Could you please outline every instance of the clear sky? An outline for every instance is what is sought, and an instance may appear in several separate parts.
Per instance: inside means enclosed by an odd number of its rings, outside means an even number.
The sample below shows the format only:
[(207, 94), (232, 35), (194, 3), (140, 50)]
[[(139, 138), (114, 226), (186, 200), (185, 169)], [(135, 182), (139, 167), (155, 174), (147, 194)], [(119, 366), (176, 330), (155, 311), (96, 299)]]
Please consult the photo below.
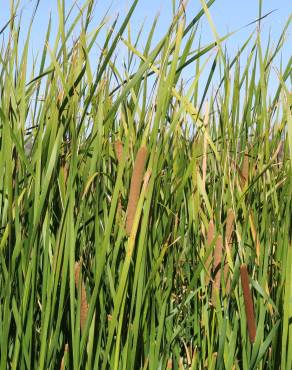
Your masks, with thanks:
[[(228, 32), (239, 28), (258, 18), (258, 0), (217, 0), (210, 9), (212, 18), (220, 35), (223, 36)], [(157, 42), (165, 33), (172, 17), (172, 0), (140, 0), (131, 22), (132, 30), (132, 36), (136, 34), (143, 21), (145, 21), (145, 36), (155, 16), (160, 13), (159, 23), (154, 38), (154, 42)], [(283, 28), (289, 17), (291, 18), (292, 0), (263, 0), (263, 14), (275, 9), (275, 12), (262, 21), (262, 33), (264, 42), (271, 34), (272, 45), (276, 43)], [(35, 54), (40, 46), (42, 47), (50, 12), (51, 12), (53, 21), (53, 33), (56, 29), (57, 9), (57, 0), (40, 0), (40, 5), (31, 37), (31, 51)], [(97, 25), (107, 9), (110, 8), (109, 15), (112, 21), (119, 12), (121, 20), (133, 1), (128, 0), (98, 0), (95, 12), (95, 18), (92, 23)], [(256, 26), (254, 25), (240, 31), (229, 40), (227, 46), (228, 53), (233, 56), (249, 35)], [(200, 33), (203, 45), (214, 41), (210, 28), (206, 20), (202, 20), (200, 28)], [(36, 0), (21, 0), (23, 11), (22, 19), (26, 25), (32, 13)], [(9, 6), (10, 0), (0, 0), (0, 30), (9, 18)], [(189, 0), (187, 11), (187, 19), (189, 20), (195, 15), (201, 7), (200, 0)], [(291, 55), (292, 36), (290, 24), (289, 35), (286, 45), (283, 50), (283, 60), (285, 65)], [(68, 10), (75, 3), (80, 5), (84, 2), (81, 0), (66, 0), (65, 2)]]
[[(233, 30), (250, 22), (256, 19), (258, 15), (258, 0), (217, 0), (210, 9), (212, 17), (219, 32), (222, 35), (229, 31)], [(163, 34), (170, 22), (172, 13), (172, 0), (140, 0), (131, 23), (133, 28), (133, 32), (138, 29), (143, 21), (146, 21), (146, 33), (147, 31), (147, 26), (151, 25), (153, 19), (158, 12), (160, 13), (160, 21), (157, 30), (156, 37), (157, 41)], [(263, 31), (266, 35), (271, 31), (272, 38), (276, 40), (289, 16), (292, 14), (292, 0), (263, 0), (263, 14), (272, 10), (277, 10), (263, 21)], [(40, 45), (46, 26), (51, 11), (53, 19), (56, 18), (57, 0), (40, 0), (40, 5), (33, 34), (34, 41), (40, 41)], [(118, 12), (122, 17), (131, 4), (131, 0), (98, 0), (96, 10), (96, 20), (98, 21), (109, 7), (112, 20)], [(9, 6), (10, 0), (0, 0), (0, 30), (9, 16)], [(23, 15), (24, 22), (28, 19), (37, 0), (20, 0), (24, 10)], [(187, 8), (187, 17), (190, 19), (196, 14), (201, 7), (200, 0), (189, 0), (189, 4)], [(232, 44), (235, 47), (241, 44), (247, 37), (252, 28), (248, 28), (243, 30), (233, 37)], [(212, 39), (209, 27), (204, 21), (202, 24), (202, 38), (207, 41)], [(82, 0), (65, 0), (68, 10), (73, 3), (82, 4)], [(290, 40), (292, 41), (290, 28)]]

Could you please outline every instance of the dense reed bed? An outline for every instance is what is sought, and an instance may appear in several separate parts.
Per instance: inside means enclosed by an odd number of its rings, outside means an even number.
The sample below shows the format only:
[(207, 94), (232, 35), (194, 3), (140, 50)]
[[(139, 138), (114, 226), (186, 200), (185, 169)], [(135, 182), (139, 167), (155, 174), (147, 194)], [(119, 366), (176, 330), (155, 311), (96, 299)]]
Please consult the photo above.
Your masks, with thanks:
[[(259, 20), (245, 29), (246, 41), (234, 56), (225, 49), (225, 41), (234, 34), (218, 35), (210, 14), (214, 0), (202, 4), (202, 10), (187, 21), (185, 15), (186, 4), (178, 6), (171, 23), (156, 45), (153, 40), (157, 23), (156, 19), (143, 45), (131, 31), (131, 18), (138, 2), (134, 0), (125, 19), (112, 23), (92, 24), (93, 12), (99, 8), (94, 0), (87, 0), (73, 17), (67, 17), (64, 1), (58, 2), (58, 28), (53, 41), (50, 20), (38, 60), (29, 58), (30, 30), (23, 27), (16, 2), (11, 1), (11, 21), (1, 27), (0, 93), (0, 369), (150, 369), (292, 369), (292, 283), (291, 206), (292, 176), (291, 60), (280, 59), (291, 21), (291, 16), (278, 40), (263, 45)], [(206, 16), (216, 41), (206, 45), (200, 44), (199, 23)], [(105, 29), (105, 36), (97, 57), (97, 41)], [(28, 35), (23, 48), (19, 43), (19, 34)], [(116, 55), (126, 49), (124, 64)]]

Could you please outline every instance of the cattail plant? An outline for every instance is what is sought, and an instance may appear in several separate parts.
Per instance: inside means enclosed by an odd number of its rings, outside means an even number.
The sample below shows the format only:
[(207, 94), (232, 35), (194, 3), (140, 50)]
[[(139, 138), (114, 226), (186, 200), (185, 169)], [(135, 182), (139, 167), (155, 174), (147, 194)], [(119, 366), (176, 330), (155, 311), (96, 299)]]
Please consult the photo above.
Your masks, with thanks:
[(139, 198), (141, 186), (143, 178), (144, 172), (147, 156), (147, 148), (144, 146), (139, 149), (137, 154), (131, 179), (130, 189), (128, 203), (127, 211), (126, 226), (126, 231), (128, 235), (130, 235), (134, 219)]
[(251, 343), (254, 343), (256, 335), (256, 322), (254, 312), (252, 296), (251, 291), (249, 285), (249, 277), (246, 264), (242, 264), (240, 268), (241, 281), (243, 293), (245, 308), (247, 321), (248, 331), (249, 336)]
[[(158, 18), (138, 31), (134, 24), (138, 5), (148, 2), (141, 0), (121, 1), (131, 3), (126, 14), (115, 18), (102, 13), (108, 1), (88, 0), (71, 1), (59, 0), (48, 1), (54, 15), (45, 26), (38, 17), (45, 7), (38, 6), (30, 12), (21, 12), (28, 0), (0, 1), (0, 262), (0, 369), (86, 369), (167, 369), (209, 369), (218, 368), (291, 369), (292, 342), (290, 338), (291, 260), (291, 162), (292, 154), (291, 117), (291, 60), (285, 49), (291, 27), (291, 16), (275, 41), (271, 31), (270, 42), (260, 42), (264, 28), (249, 26), (250, 33), (237, 50), (228, 50), (230, 38), (238, 37), (232, 32), (218, 36), (208, 8), (221, 1), (205, 0), (196, 14), (186, 1), (165, 0), (171, 19), (162, 28)], [(253, 305), (246, 266), (237, 269), (239, 258), (246, 258), (260, 277), (259, 283), (269, 298), (268, 310), (262, 310), (260, 331), (258, 323), (258, 348), (246, 344), (246, 338), (255, 341), (256, 326), (253, 309), (261, 304), (260, 294), (255, 295)], [(230, 289), (234, 267), (234, 284), (240, 272), (243, 295), (241, 308), (233, 302)], [(200, 23), (210, 21), (215, 40), (200, 42)], [(71, 276), (72, 257), (86, 254), (86, 277), (80, 260), (75, 266), (75, 277)], [(228, 310), (227, 334), (222, 336), (222, 312), (219, 305)], [(219, 223), (227, 205), (231, 206), (225, 224)], [(244, 304), (247, 320), (246, 336), (240, 328), (245, 321)], [(249, 13), (250, 19), (256, 19), (258, 14)], [(272, 77), (277, 72), (277, 87)]]
[(122, 160), (123, 146), (122, 142), (120, 140), (116, 140), (114, 144), (115, 146), (115, 150), (116, 156), (118, 160), (119, 163)]
[(212, 295), (212, 302), (213, 306), (216, 306), (216, 302), (218, 294), (220, 290), (221, 280), (221, 269), (223, 257), (223, 240), (221, 235), (219, 235), (215, 243), (214, 256), (212, 274), (213, 274)]
[[(80, 321), (81, 331), (83, 331), (86, 322), (88, 311), (88, 304), (86, 294), (85, 285), (81, 277), (81, 286), (80, 284), (81, 289), (81, 293), (80, 312)], [(82, 267), (81, 261), (75, 263), (75, 281), (76, 289), (78, 289), (79, 285), (79, 280), (81, 269), (81, 265)]]
[(231, 259), (231, 257), (232, 235), (234, 230), (234, 219), (235, 219), (233, 210), (230, 208), (227, 213), (226, 227), (225, 236), (225, 248), (226, 254), (224, 266), (224, 277), (226, 290), (226, 294), (230, 294), (230, 279), (229, 266), (227, 260), (227, 254)]
[[(214, 239), (215, 235), (215, 229), (213, 220), (210, 220), (208, 227), (207, 234), (207, 249), (209, 249)], [(210, 279), (210, 270), (213, 257), (213, 253), (211, 252), (210, 252), (207, 259), (206, 264), (206, 268), (208, 272), (208, 274), (206, 274), (206, 285), (209, 285)]]

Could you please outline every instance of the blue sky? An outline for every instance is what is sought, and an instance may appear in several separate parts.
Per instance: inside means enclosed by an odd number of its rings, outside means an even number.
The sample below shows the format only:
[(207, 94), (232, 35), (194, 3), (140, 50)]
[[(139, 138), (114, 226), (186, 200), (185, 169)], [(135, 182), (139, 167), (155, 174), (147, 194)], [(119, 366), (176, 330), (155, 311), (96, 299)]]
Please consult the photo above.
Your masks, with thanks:
[[(257, 18), (258, 14), (258, 0), (218, 0), (211, 6), (211, 14), (219, 33), (223, 35), (227, 32), (233, 30), (250, 22)], [(146, 29), (151, 25), (153, 18), (160, 12), (160, 19), (155, 38), (157, 40), (162, 36), (170, 22), (172, 13), (172, 0), (140, 0), (135, 12), (132, 22), (133, 34), (138, 30), (142, 22), (145, 21)], [(276, 40), (280, 33), (292, 10), (292, 4), (291, 0), (263, 0), (263, 14), (272, 10), (277, 10), (263, 21), (263, 34), (266, 35), (271, 31), (272, 38)], [(42, 44), (41, 40), (44, 35), (50, 12), (55, 20), (57, 12), (57, 0), (41, 0), (35, 25), (32, 36), (34, 47), (39, 43)], [(131, 0), (98, 0), (96, 10), (96, 23), (108, 8), (110, 8), (109, 14), (113, 20), (115, 16), (118, 12), (122, 16), (129, 8), (131, 4)], [(247, 37), (252, 28), (251, 27), (241, 31), (233, 37), (231, 47), (236, 49)], [(1, 7), (0, 14), (0, 29), (9, 16), (9, 6), (10, 0), (0, 0)], [(20, 0), (24, 10), (23, 14), (24, 24), (28, 19), (32, 12), (33, 4), (37, 1), (29, 0)], [(187, 9), (187, 17), (190, 19), (196, 14), (201, 7), (200, 0), (190, 0)], [(201, 27), (202, 31), (202, 39), (207, 42), (213, 39), (207, 22), (203, 22)], [(81, 5), (83, 0), (66, 0), (67, 8), (76, 2)], [(291, 33), (290, 28), (290, 39), (292, 42)]]
[[(246, 24), (257, 18), (258, 14), (258, 0), (218, 0), (211, 6), (211, 14), (218, 30), (221, 35)], [(140, 0), (135, 12), (132, 22), (133, 31), (138, 30), (142, 22), (145, 21), (146, 27), (151, 24), (152, 20), (159, 11), (160, 19), (156, 35), (158, 39), (164, 32), (169, 24), (172, 13), (172, 0)], [(291, 0), (263, 0), (263, 14), (275, 9), (276, 11), (263, 21), (263, 30), (265, 34), (271, 30), (273, 38), (276, 38), (291, 14), (292, 6)], [(50, 12), (53, 18), (57, 19), (57, 0), (41, 0), (36, 22), (35, 31), (33, 37), (35, 42), (41, 42), (46, 26)], [(98, 0), (96, 10), (96, 21), (110, 7), (110, 13), (112, 20), (118, 12), (122, 17), (129, 8), (131, 4), (131, 0)], [(9, 17), (9, 6), (10, 0), (0, 0), (1, 7), (0, 16), (0, 28)], [(198, 12), (201, 7), (200, 0), (189, 0), (189, 4), (187, 8), (187, 16), (189, 19)], [(34, 0), (20, 0), (24, 10), (23, 15), (24, 21), (29, 19), (33, 8)], [(241, 45), (248, 31), (248, 29), (237, 34), (234, 38), (234, 45)], [(203, 23), (202, 36), (207, 40), (211, 35), (208, 25)], [(68, 9), (75, 3), (81, 5), (83, 0), (66, 0), (66, 5)]]
[[(228, 32), (239, 28), (258, 18), (258, 0), (217, 0), (210, 9), (212, 18), (220, 35), (223, 36)], [(145, 21), (145, 38), (155, 16), (159, 13), (160, 15), (158, 26), (154, 38), (154, 43), (158, 42), (165, 33), (172, 17), (172, 0), (140, 0), (131, 22), (133, 36), (137, 33), (142, 23)], [(291, 13), (292, 8), (291, 4), (291, 0), (263, 0), (263, 14), (275, 9), (275, 12), (265, 19), (262, 23), (262, 33), (264, 42), (268, 39), (270, 33), (273, 45), (276, 43), (281, 32)], [(35, 55), (38, 49), (42, 47), (50, 12), (52, 14), (53, 24), (53, 34), (56, 30), (57, 18), (57, 0), (40, 0), (40, 4), (33, 30), (31, 36), (31, 45), (30, 52)], [(119, 12), (121, 21), (131, 5), (132, 1), (128, 0), (98, 0), (97, 3), (93, 25), (97, 25), (105, 12), (109, 8), (110, 23)], [(229, 40), (226, 46), (229, 54), (233, 56), (249, 35), (256, 26), (254, 25), (240, 31)], [(21, 0), (23, 12), (23, 24), (27, 25), (29, 19), (32, 13), (36, 0)], [(205, 19), (200, 24), (200, 33), (203, 44), (207, 44), (215, 40)], [(0, 30), (9, 18), (9, 6), (10, 0), (0, 0), (1, 7), (0, 14)], [(189, 0), (187, 11), (187, 19), (194, 17), (201, 8), (200, 0)], [(282, 57), (285, 65), (291, 55), (292, 36), (290, 25), (289, 36), (283, 51)], [(81, 5), (83, 1), (66, 0), (67, 10), (76, 2)], [(101, 33), (100, 44), (103, 42)], [(25, 36), (24, 32), (21, 37)], [(53, 45), (53, 38), (51, 42)]]

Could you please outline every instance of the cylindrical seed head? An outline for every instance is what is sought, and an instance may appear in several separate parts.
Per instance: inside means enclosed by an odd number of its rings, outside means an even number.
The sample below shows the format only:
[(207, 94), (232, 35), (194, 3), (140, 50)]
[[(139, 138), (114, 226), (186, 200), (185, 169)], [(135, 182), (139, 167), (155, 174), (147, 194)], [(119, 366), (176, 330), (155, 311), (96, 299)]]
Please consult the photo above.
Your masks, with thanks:
[(246, 264), (242, 264), (240, 268), (241, 281), (243, 293), (245, 307), (247, 322), (249, 336), (251, 343), (254, 343), (256, 335), (256, 324), (254, 312), (252, 296), (251, 291), (249, 285), (249, 278)]
[[(215, 229), (213, 220), (210, 220), (208, 227), (207, 236), (207, 248), (208, 250), (214, 240), (215, 234)], [(207, 271), (210, 271), (210, 267), (211, 267), (213, 253), (209, 253), (206, 263), (206, 267)], [(210, 275), (207, 275), (206, 273), (206, 285), (208, 285), (210, 281)]]
[(140, 194), (140, 191), (143, 178), (147, 155), (147, 149), (144, 145), (138, 151), (133, 170), (130, 187), (127, 211), (126, 227), (126, 231), (128, 235), (130, 235), (132, 228), (133, 223)]

